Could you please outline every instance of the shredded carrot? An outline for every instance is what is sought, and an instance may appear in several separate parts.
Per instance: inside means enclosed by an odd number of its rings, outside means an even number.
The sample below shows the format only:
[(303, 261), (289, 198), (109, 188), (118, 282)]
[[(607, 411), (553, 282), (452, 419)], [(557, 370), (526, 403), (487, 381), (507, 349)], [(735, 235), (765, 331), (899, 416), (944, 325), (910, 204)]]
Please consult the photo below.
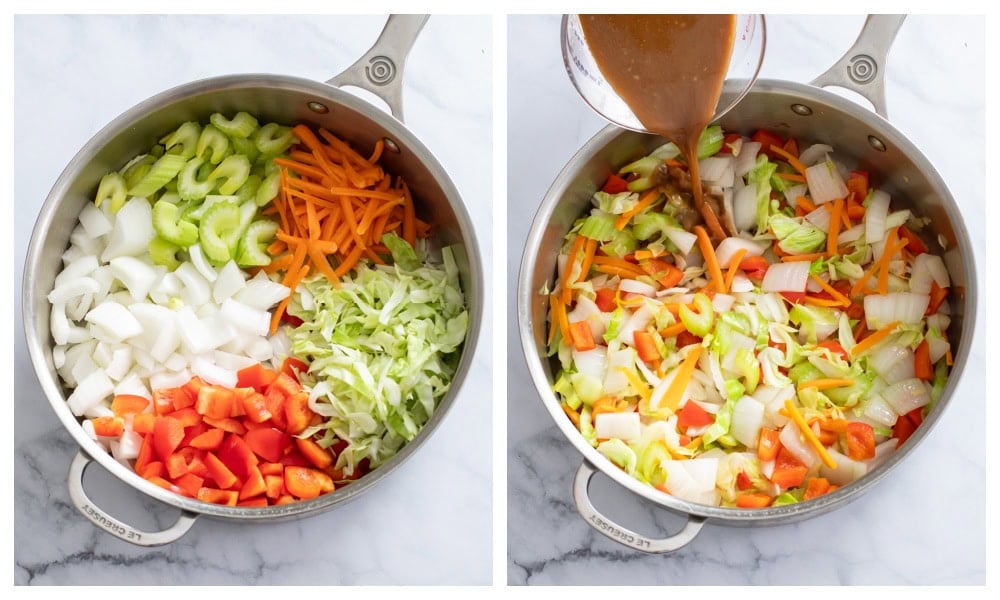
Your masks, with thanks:
[(811, 201), (807, 198), (803, 196), (797, 196), (796, 199), (796, 205), (801, 207), (808, 212), (811, 212), (817, 209), (817, 206)]
[(836, 469), (837, 465), (815, 434), (806, 422), (791, 400), (786, 400), (784, 406), (790, 418), (796, 423), (806, 440), (812, 445), (819, 455), (823, 463), (830, 469)]
[(900, 321), (895, 321), (876, 331), (856, 344), (850, 351), (851, 356), (858, 356), (892, 334), (900, 324)]
[(630, 278), (646, 275), (645, 271), (640, 267), (623, 259), (605, 256), (595, 256), (592, 263), (599, 266), (605, 266), (612, 267), (618, 271), (629, 274)]
[(588, 238), (584, 246), (584, 257), (581, 263), (580, 274), (576, 281), (581, 282), (585, 280), (593, 263), (598, 243), (597, 240)]
[(714, 248), (704, 227), (698, 225), (692, 228), (697, 237), (698, 246), (704, 258), (707, 269), (713, 283), (718, 291), (722, 291), (725, 283), (719, 263), (716, 256)]
[[(314, 130), (304, 124), (293, 126), (293, 133), (300, 143), (289, 150), (287, 155), (273, 160), (279, 171), (279, 194), (263, 212), (278, 220), (277, 240), (266, 248), (273, 261), (262, 269), (269, 273), (283, 272), (281, 284), (292, 289), (309, 273), (323, 275), (335, 285), (364, 258), (383, 265), (389, 250), (380, 243), (383, 235), (394, 232), (413, 246), (418, 238), (430, 235), (430, 226), (416, 217), (414, 204), (408, 188), (403, 181), (388, 174), (377, 163), (382, 154), (384, 142), (377, 142), (369, 158), (364, 157), (332, 133), (322, 129)], [(272, 333), (284, 312), (287, 303), (278, 305), (272, 319)]]
[(731, 287), (736, 274), (739, 270), (740, 263), (747, 253), (747, 248), (740, 248), (734, 255), (730, 261), (728, 271), (725, 277), (724, 287), (726, 288), (721, 293), (728, 293)]
[(561, 282), (561, 299), (563, 303), (567, 305), (572, 302), (572, 276), (573, 268), (577, 259), (577, 256), (583, 249), (584, 244), (587, 238), (581, 235), (577, 235), (571, 247)]
[(802, 183), (806, 183), (806, 179), (804, 175), (798, 174), (788, 173), (784, 173), (776, 172), (775, 175), (776, 177), (790, 181), (798, 182)]
[(643, 193), (634, 207), (620, 215), (615, 223), (615, 228), (620, 231), (624, 229), (632, 218), (640, 212), (658, 200), (661, 195), (659, 188), (651, 188)]
[(560, 406), (576, 427), (580, 427), (580, 416), (578, 412), (574, 410), (567, 404), (564, 401)]
[(659, 331), (660, 336), (665, 339), (665, 338), (674, 337), (687, 330), (683, 322), (678, 322)]
[(832, 296), (834, 300), (845, 307), (851, 306), (851, 300), (842, 294), (818, 276), (814, 274), (810, 274), (810, 278), (814, 281), (826, 292)]
[(833, 201), (830, 211), (830, 220), (827, 241), (827, 255), (831, 257), (836, 256), (838, 247), (837, 244), (841, 222), (841, 216), (843, 209), (844, 203), (842, 199), (838, 199)]
[(799, 384), (798, 389), (815, 388), (819, 390), (837, 387), (845, 387), (854, 385), (855, 381), (850, 379), (832, 378), (822, 378), (803, 382)]
[(691, 345), (691, 349), (678, 368), (675, 375), (668, 388), (659, 401), (658, 406), (662, 405), (672, 410), (676, 411), (682, 399), (682, 396), (689, 382), (696, 367), (703, 348), (700, 344)]
[(795, 255), (787, 254), (781, 257), (782, 262), (795, 262), (806, 261), (811, 262), (826, 256), (826, 253), (809, 253), (807, 254), (799, 254)]
[(617, 369), (623, 374), (639, 395), (643, 400), (649, 401), (651, 394), (651, 390), (649, 386), (638, 377), (638, 375), (633, 371), (635, 370), (621, 366)]
[(800, 160), (783, 148), (772, 144), (770, 147), (772, 151), (786, 159), (788, 163), (800, 173), (804, 178), (806, 174), (806, 167)]

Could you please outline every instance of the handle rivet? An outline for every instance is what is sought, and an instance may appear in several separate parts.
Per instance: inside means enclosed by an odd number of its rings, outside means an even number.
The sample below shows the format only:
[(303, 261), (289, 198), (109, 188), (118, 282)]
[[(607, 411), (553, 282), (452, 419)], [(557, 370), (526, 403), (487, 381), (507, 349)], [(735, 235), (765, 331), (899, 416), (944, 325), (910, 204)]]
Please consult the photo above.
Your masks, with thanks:
[(868, 140), (869, 144), (876, 150), (882, 152), (886, 152), (887, 148), (882, 140), (872, 135), (868, 135)]
[(399, 147), (394, 140), (387, 138), (383, 138), (383, 142), (386, 149), (394, 153), (399, 154), (401, 151)]
[(311, 101), (307, 103), (307, 107), (312, 111), (319, 114), (326, 114), (329, 112), (329, 108), (326, 105), (316, 101)]
[(795, 103), (790, 106), (791, 110), (797, 114), (801, 116), (809, 116), (813, 113), (812, 109), (808, 106), (803, 104)]

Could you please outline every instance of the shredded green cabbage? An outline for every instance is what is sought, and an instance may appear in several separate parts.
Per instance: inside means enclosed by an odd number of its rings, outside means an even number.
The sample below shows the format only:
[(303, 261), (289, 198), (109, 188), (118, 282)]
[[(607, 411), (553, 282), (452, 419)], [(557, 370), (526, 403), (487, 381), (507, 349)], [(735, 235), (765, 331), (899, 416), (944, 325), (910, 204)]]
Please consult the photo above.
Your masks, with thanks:
[(432, 416), (440, 398), (447, 392), (454, 376), (470, 322), (451, 247), (442, 248), (442, 265), (432, 264), (422, 255), (417, 268), (407, 269), (401, 267), (415, 257), (390, 239), (386, 241), (398, 262), (393, 266), (363, 264), (336, 286), (321, 276), (303, 282), (314, 303), (308, 311), (295, 301), (288, 311), (304, 321), (291, 332), (292, 352), (311, 363), (303, 384), (311, 390), (310, 407), (327, 421), (304, 432), (305, 436), (320, 433), (320, 444), (326, 448), (343, 439), (349, 445), (339, 454), (336, 465), (350, 475), (361, 460), (368, 457), (371, 469), (381, 465), (415, 437)]

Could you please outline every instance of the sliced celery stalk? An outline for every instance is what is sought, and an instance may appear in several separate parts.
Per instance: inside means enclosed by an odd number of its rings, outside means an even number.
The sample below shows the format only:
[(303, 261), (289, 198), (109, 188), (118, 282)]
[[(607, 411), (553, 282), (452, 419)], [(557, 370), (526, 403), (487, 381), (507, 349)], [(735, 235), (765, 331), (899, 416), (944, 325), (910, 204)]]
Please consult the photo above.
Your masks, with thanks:
[(154, 229), (160, 238), (174, 245), (185, 248), (197, 242), (199, 232), (198, 227), (192, 223), (179, 218), (180, 210), (178, 205), (161, 199), (153, 206), (152, 219)]
[(263, 206), (269, 203), (278, 195), (280, 187), (280, 173), (276, 171), (267, 176), (256, 190), (255, 199), (256, 206)]
[(268, 243), (272, 241), (278, 229), (278, 224), (268, 219), (262, 219), (251, 223), (240, 240), (236, 259), (237, 265), (242, 267), (263, 266), (270, 263), (271, 258), (265, 250)]
[(181, 156), (185, 159), (189, 159), (195, 155), (199, 138), (201, 133), (201, 126), (196, 122), (190, 121), (182, 124), (178, 129), (161, 139), (161, 142), (165, 147), (168, 154), (177, 154)]
[(230, 145), (228, 137), (213, 125), (210, 124), (205, 126), (200, 135), (197, 144), (195, 156), (201, 158), (205, 158), (206, 149), (212, 153), (208, 156), (208, 162), (214, 165), (219, 164), (228, 153)]
[(223, 133), (232, 138), (238, 138), (243, 139), (247, 138), (258, 128), (258, 120), (248, 113), (240, 111), (236, 114), (233, 119), (228, 119), (220, 113), (215, 113), (210, 116), (210, 122)]
[(256, 201), (256, 195), (261, 185), (262, 179), (259, 175), (251, 174), (235, 194), (239, 205), (249, 201)]
[(254, 135), (254, 141), (257, 148), (262, 154), (274, 156), (286, 151), (292, 145), (297, 142), (290, 127), (282, 126), (275, 123), (267, 123), (258, 130)]
[(134, 186), (128, 190), (128, 195), (146, 198), (161, 189), (185, 167), (186, 159), (176, 154), (163, 154), (150, 168), (147, 174)]
[(165, 266), (172, 271), (177, 268), (181, 263), (176, 254), (181, 250), (178, 246), (158, 237), (154, 237), (150, 242), (149, 247), (150, 256), (155, 264)]
[(231, 202), (219, 202), (212, 205), (202, 216), (199, 227), (200, 241), (201, 248), (208, 259), (217, 263), (224, 263), (232, 258), (230, 248), (225, 237), (227, 233), (239, 228), (241, 218), (239, 206)]
[(181, 198), (186, 201), (198, 200), (202, 199), (214, 190), (216, 183), (214, 179), (199, 180), (198, 175), (198, 170), (205, 161), (200, 158), (191, 158), (183, 167), (178, 176), (177, 187), (177, 191)]
[(251, 165), (246, 156), (235, 154), (229, 156), (220, 163), (207, 177), (210, 182), (220, 178), (226, 179), (218, 188), (219, 193), (225, 195), (230, 195), (235, 193), (246, 181), (250, 174)]
[(124, 177), (116, 172), (112, 172), (105, 175), (101, 180), (99, 184), (95, 200), (95, 205), (99, 208), (105, 199), (110, 199), (110, 209), (112, 213), (117, 213), (120, 208), (124, 205), (127, 195), (126, 184)]

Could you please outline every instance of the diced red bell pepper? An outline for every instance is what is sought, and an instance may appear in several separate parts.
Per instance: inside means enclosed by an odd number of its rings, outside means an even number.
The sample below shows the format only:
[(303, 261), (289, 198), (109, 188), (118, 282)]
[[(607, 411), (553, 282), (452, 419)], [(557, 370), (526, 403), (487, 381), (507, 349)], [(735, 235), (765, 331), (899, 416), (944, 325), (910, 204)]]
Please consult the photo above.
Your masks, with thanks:
[(251, 469), (260, 462), (247, 443), (240, 435), (229, 433), (223, 441), (216, 453), (221, 462), (241, 481), (245, 481), (249, 474)]
[(722, 147), (719, 151), (719, 154), (733, 154), (733, 147), (737, 141), (742, 138), (741, 134), (735, 133), (729, 133), (724, 135)]
[(860, 205), (864, 201), (867, 196), (869, 188), (869, 177), (867, 171), (852, 171), (846, 183), (849, 193), (853, 193), (855, 202)]
[(263, 476), (265, 484), (265, 495), (270, 499), (274, 500), (285, 494), (283, 473), (284, 471), (283, 466), (278, 474), (269, 474)]
[(746, 273), (747, 277), (753, 280), (762, 280), (766, 273), (769, 266), (767, 259), (762, 256), (750, 256), (742, 259), (739, 264), (738, 268)]
[(116, 416), (102, 416), (91, 419), (95, 434), (98, 436), (109, 437), (119, 437), (124, 433), (125, 423), (124, 417)]
[(265, 461), (270, 462), (278, 462), (284, 455), (286, 450), (292, 443), (291, 437), (286, 433), (273, 428), (258, 428), (260, 429), (249, 430), (244, 434), (243, 439), (252, 451), (259, 457)]
[(167, 458), (164, 462), (165, 467), (168, 475), (171, 480), (175, 480), (182, 476), (188, 472), (188, 465), (183, 455), (179, 453), (174, 453)]
[(280, 372), (285, 374), (297, 381), (298, 381), (298, 373), (303, 373), (308, 372), (308, 364), (303, 361), (290, 356), (284, 359), (281, 367)]
[(875, 436), (873, 427), (866, 423), (853, 421), (848, 423), (845, 433), (846, 437), (847, 453), (848, 457), (854, 460), (865, 460), (874, 458), (875, 454)]
[(256, 363), (238, 371), (237, 374), (237, 383), (238, 387), (252, 387), (258, 392), (262, 392), (276, 379), (278, 374), (276, 371), (269, 369), (258, 363)]
[(683, 272), (673, 264), (663, 260), (657, 259), (649, 259), (643, 261), (640, 265), (644, 271), (656, 280), (663, 288), (668, 289), (676, 286), (683, 278)]
[(616, 291), (611, 288), (601, 288), (596, 291), (596, 297), (595, 302), (600, 310), (603, 312), (613, 312), (616, 307)]
[(644, 330), (635, 330), (633, 333), (633, 341), (638, 357), (646, 363), (662, 359), (656, 344), (655, 339), (652, 333)]
[(192, 407), (187, 407), (172, 412), (165, 415), (180, 422), (184, 428), (195, 426), (203, 421), (202, 416)]
[(247, 431), (247, 427), (239, 420), (229, 417), (220, 419), (216, 419), (209, 417), (205, 417), (204, 422), (212, 427), (221, 429), (229, 433), (234, 433), (238, 435), (242, 435)]
[(756, 492), (748, 492), (737, 495), (736, 500), (737, 507), (742, 508), (762, 508), (770, 506), (773, 502), (773, 498), (765, 494)]
[(744, 491), (753, 487), (753, 483), (749, 476), (745, 472), (741, 471), (737, 474), (736, 481), (736, 486), (739, 491)]
[(691, 427), (700, 427), (711, 424), (715, 422), (715, 417), (706, 411), (694, 401), (688, 400), (681, 409), (678, 414), (677, 427), (685, 429)]
[(126, 394), (120, 394), (113, 397), (111, 408), (116, 416), (124, 417), (126, 415), (143, 413), (150, 404), (150, 400), (142, 396)]
[(210, 451), (206, 451), (203, 461), (205, 464), (213, 481), (222, 489), (229, 489), (239, 484), (239, 479), (227, 465), (218, 457)]
[(907, 240), (906, 248), (915, 255), (922, 254), (928, 252), (928, 248), (921, 238), (904, 225), (901, 225), (898, 230), (899, 236)]
[(232, 390), (220, 386), (210, 385), (205, 385), (199, 388), (195, 409), (201, 415), (215, 419), (231, 418), (235, 396)]
[(243, 500), (263, 495), (266, 491), (266, 487), (264, 479), (258, 468), (254, 465), (251, 469), (245, 482), (241, 488), (239, 494), (239, 499)]
[(143, 435), (152, 432), (157, 416), (151, 413), (143, 413), (141, 414), (134, 415), (132, 422), (132, 430), (136, 433)]
[(692, 344), (700, 344), (703, 340), (702, 338), (691, 333), (685, 330), (678, 334), (676, 340), (677, 348), (679, 349)]
[(175, 480), (175, 484), (185, 492), (188, 496), (196, 498), (200, 489), (203, 487), (204, 479), (199, 476), (194, 474), (189, 471)]
[(250, 422), (257, 423), (263, 423), (271, 418), (272, 414), (268, 409), (267, 403), (264, 395), (258, 392), (253, 392), (255, 393), (244, 396), (241, 401), (245, 415)]
[(286, 422), (285, 431), (292, 435), (298, 435), (308, 427), (313, 413), (308, 404), (309, 394), (304, 389), (291, 395), (285, 400), (284, 407)]
[(325, 473), (319, 470), (305, 467), (287, 466), (284, 472), (284, 484), (286, 489), (292, 496), (303, 499), (311, 499), (325, 493), (332, 492), (335, 486), (331, 477)]
[(153, 444), (156, 452), (156, 456), (162, 461), (166, 460), (178, 447), (185, 436), (183, 424), (179, 420), (166, 416), (161, 416), (156, 419), (153, 432)]
[(611, 194), (617, 194), (623, 192), (628, 191), (628, 184), (624, 179), (617, 175), (611, 174), (606, 181), (601, 191)]
[(589, 324), (585, 321), (575, 321), (570, 324), (569, 332), (574, 348), (579, 352), (584, 352), (596, 348), (596, 344)]
[(751, 141), (761, 143), (761, 152), (772, 158), (779, 157), (771, 148), (772, 145), (782, 148), (784, 144), (784, 140), (777, 134), (765, 129), (758, 129), (751, 137)]
[(226, 433), (224, 430), (216, 428), (210, 428), (192, 439), (189, 444), (191, 447), (203, 450), (216, 450), (221, 444)]
[(807, 483), (806, 489), (803, 495), (803, 500), (807, 500), (821, 496), (829, 492), (831, 487), (830, 483), (826, 478), (818, 477), (810, 477)]
[(202, 487), (198, 492), (197, 498), (205, 502), (223, 505), (236, 506), (238, 501), (238, 491)]
[(294, 438), (296, 446), (306, 459), (314, 466), (319, 469), (324, 469), (332, 464), (334, 459), (333, 455), (328, 451), (311, 439), (303, 438)]

